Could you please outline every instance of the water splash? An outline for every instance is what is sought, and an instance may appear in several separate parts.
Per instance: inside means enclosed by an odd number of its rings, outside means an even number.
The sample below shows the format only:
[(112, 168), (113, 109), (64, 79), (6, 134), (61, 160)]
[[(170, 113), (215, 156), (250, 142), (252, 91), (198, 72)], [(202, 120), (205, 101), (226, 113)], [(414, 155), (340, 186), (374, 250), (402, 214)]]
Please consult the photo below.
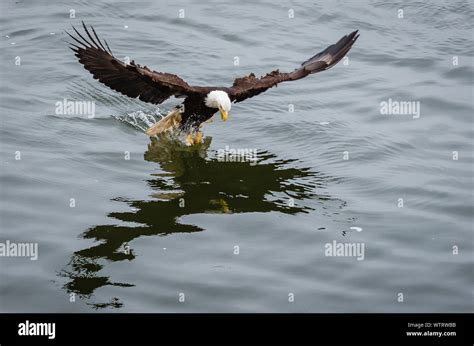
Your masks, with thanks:
[(123, 122), (128, 124), (138, 129), (143, 132), (146, 132), (146, 130), (164, 117), (164, 115), (160, 113), (159, 109), (155, 109), (153, 114), (147, 113), (140, 110), (124, 114), (126, 115), (111, 115), (116, 119)]
[[(147, 129), (149, 128), (166, 116), (166, 114), (162, 114), (158, 108), (152, 110), (144, 110), (146, 111), (139, 110), (127, 113), (124, 115), (112, 115), (112, 117), (133, 127), (145, 133), (146, 133)], [(187, 146), (189, 145), (185, 143), (185, 139), (182, 132), (178, 129), (172, 131), (168, 131), (153, 137), (168, 141), (172, 141), (176, 144), (180, 143)]]

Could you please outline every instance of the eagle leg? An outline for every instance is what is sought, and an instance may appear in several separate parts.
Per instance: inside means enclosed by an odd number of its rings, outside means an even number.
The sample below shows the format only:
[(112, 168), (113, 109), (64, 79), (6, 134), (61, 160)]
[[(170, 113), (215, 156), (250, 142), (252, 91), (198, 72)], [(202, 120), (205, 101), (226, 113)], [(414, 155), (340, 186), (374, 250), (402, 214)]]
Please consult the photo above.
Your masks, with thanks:
[(195, 144), (200, 144), (202, 140), (203, 137), (202, 132), (201, 132), (198, 130), (195, 135), (195, 136), (194, 140)]
[(192, 133), (188, 133), (186, 136), (185, 142), (187, 146), (192, 146), (194, 143), (194, 139)]
[(203, 136), (202, 132), (198, 131), (194, 132), (189, 132), (186, 136), (185, 141), (186, 145), (190, 146), (198, 144), (200, 144), (202, 140)]

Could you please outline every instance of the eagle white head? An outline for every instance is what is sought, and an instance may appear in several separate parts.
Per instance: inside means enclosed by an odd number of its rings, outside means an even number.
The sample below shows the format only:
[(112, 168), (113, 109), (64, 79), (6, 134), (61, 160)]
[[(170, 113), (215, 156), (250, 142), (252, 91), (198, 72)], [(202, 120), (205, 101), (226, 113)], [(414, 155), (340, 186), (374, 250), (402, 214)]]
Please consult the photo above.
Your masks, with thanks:
[(209, 92), (205, 99), (205, 103), (207, 107), (219, 109), (221, 116), (222, 120), (225, 121), (227, 120), (228, 114), (231, 108), (231, 101), (228, 95), (225, 91), (219, 90), (216, 90)]

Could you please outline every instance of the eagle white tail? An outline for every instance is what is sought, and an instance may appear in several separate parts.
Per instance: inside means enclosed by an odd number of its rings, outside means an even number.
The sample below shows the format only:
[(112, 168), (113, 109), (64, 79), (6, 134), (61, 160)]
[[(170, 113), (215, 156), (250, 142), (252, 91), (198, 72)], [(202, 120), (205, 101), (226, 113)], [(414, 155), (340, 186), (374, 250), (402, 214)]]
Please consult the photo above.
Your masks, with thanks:
[(167, 131), (171, 132), (178, 128), (181, 122), (181, 115), (180, 110), (175, 108), (166, 116), (146, 130), (146, 134), (151, 137)]

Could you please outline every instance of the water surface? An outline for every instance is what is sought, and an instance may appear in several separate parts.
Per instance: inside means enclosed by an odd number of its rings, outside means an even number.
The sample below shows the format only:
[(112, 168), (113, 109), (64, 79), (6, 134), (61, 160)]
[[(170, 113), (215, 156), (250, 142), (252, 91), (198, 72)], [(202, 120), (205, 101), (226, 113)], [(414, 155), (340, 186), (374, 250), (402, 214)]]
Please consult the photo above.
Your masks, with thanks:
[[(0, 19), (1, 71), (1, 156), (0, 241), (38, 242), (40, 258), (0, 257), (0, 310), (4, 312), (87, 312), (92, 311), (163, 312), (472, 312), (473, 262), (473, 146), (473, 7), (470, 1), (404, 3), (380, 1), (288, 2), (182, 1), (60, 2), (7, 1), (2, 2)], [(246, 102), (234, 105), (226, 124), (217, 118), (205, 127), (205, 144), (196, 148), (187, 148), (172, 140), (152, 142), (127, 120), (133, 114), (155, 114), (155, 107), (124, 97), (99, 84), (77, 61), (67, 46), (65, 31), (82, 20), (93, 25), (119, 58), (129, 57), (156, 70), (176, 73), (192, 84), (231, 85), (234, 78), (253, 72), (259, 76), (277, 68), (289, 70), (356, 28), (362, 33), (345, 62), (326, 72), (275, 88)], [(65, 99), (95, 101), (95, 117), (56, 114), (56, 102)], [(325, 244), (334, 242), (365, 244), (365, 258), (325, 256)], [(388, 100), (421, 102), (420, 116), (381, 114), (380, 103)], [(218, 155), (225, 147), (258, 150), (258, 162), (223, 162)], [(171, 98), (159, 110), (165, 112), (181, 101)]]

